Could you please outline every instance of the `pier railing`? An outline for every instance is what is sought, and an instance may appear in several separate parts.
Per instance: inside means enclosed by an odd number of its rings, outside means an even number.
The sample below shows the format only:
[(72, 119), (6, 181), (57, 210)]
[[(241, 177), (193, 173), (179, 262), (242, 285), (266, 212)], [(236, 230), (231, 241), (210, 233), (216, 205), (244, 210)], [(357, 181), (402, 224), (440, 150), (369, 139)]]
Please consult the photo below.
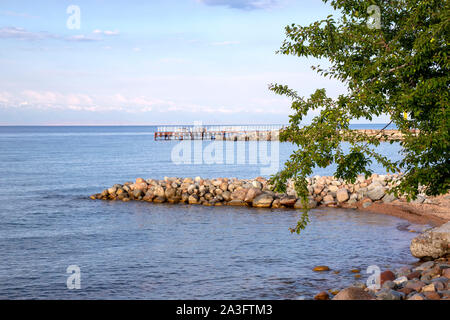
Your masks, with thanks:
[(194, 126), (196, 125), (182, 126), (177, 125), (159, 126), (157, 128), (157, 132), (189, 132), (212, 131), (240, 131), (238, 132), (245, 131), (249, 132), (252, 131), (266, 131), (279, 130), (287, 125), (281, 124), (271, 124), (269, 125), (210, 125)]

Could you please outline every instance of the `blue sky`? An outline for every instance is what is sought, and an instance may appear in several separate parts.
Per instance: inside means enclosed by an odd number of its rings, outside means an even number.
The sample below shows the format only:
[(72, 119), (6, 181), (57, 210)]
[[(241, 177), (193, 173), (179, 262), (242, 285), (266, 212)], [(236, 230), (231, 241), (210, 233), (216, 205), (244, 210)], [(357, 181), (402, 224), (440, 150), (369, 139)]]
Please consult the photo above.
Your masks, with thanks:
[[(272, 82), (288, 84), (302, 95), (309, 95), (316, 88), (325, 88), (332, 97), (346, 90), (340, 83), (320, 77), (310, 69), (315, 60), (274, 54), (284, 40), (284, 27), (290, 23), (306, 24), (325, 17), (333, 11), (329, 6), (317, 0), (229, 0), (123, 1), (92, 0), (88, 1), (1, 1), (0, 9), (0, 125), (31, 124), (45, 125), (138, 124), (175, 124), (199, 121), (206, 123), (286, 123), (291, 112), (289, 100), (274, 94), (266, 88)], [(71, 15), (66, 9), (75, 4), (80, 10), (80, 29), (69, 29), (66, 24)]]

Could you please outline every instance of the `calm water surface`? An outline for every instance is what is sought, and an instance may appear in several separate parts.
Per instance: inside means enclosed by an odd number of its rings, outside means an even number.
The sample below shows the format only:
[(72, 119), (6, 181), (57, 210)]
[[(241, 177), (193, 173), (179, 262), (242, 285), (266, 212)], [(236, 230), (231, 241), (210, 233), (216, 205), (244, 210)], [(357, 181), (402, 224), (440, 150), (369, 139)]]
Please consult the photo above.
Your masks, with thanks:
[[(320, 209), (311, 211), (311, 223), (301, 236), (291, 234), (287, 228), (294, 226), (301, 213), (289, 210), (257, 210), (248, 208), (157, 205), (138, 202), (109, 202), (88, 200), (88, 196), (116, 183), (142, 177), (187, 176), (252, 178), (260, 175), (262, 165), (249, 165), (248, 158), (231, 164), (206, 164), (176, 165), (171, 160), (171, 152), (176, 142), (153, 142), (154, 127), (0, 127), (0, 299), (39, 298), (69, 299), (73, 298), (112, 299), (294, 299), (311, 298), (317, 291), (349, 285), (356, 280), (349, 270), (355, 267), (364, 269), (370, 265), (391, 268), (415, 261), (409, 252), (409, 241), (415, 234), (398, 230), (397, 226), (405, 221), (390, 216), (346, 210)], [(66, 267), (77, 264), (81, 269), (81, 290), (67, 290)], [(382, 144), (379, 150), (393, 158), (400, 157), (398, 145)], [(293, 149), (291, 145), (282, 143), (279, 148), (281, 165)], [(315, 266), (324, 264), (341, 273), (315, 273), (310, 270)], [(316, 170), (315, 174), (331, 175), (333, 168)], [(374, 164), (373, 171), (380, 173), (385, 172)], [(242, 142), (249, 153), (251, 143)], [(369, 276), (362, 273), (362, 282)]]

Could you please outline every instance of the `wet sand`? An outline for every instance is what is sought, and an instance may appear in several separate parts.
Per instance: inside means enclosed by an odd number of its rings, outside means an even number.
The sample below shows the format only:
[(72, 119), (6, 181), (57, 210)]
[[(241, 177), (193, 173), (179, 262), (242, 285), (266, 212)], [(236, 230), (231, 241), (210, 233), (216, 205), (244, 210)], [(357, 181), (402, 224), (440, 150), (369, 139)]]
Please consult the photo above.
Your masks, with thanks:
[(364, 209), (361, 202), (356, 203), (358, 210), (386, 214), (404, 219), (414, 223), (425, 224), (429, 224), (433, 226), (439, 226), (449, 221), (450, 221), (450, 193), (436, 197), (430, 198), (432, 203), (425, 203), (419, 204), (400, 200), (396, 200), (390, 203), (376, 202)]

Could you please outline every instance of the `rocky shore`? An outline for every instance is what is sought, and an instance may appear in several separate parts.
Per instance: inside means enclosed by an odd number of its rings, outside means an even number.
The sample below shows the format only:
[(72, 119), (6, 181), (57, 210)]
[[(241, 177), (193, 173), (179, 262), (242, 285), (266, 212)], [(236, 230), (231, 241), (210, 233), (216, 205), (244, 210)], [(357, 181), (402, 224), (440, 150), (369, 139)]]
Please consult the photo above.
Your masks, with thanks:
[[(174, 203), (197, 204), (209, 206), (229, 205), (234, 206), (248, 206), (260, 208), (286, 208), (301, 209), (303, 205), (294, 189), (293, 181), (288, 182), (286, 193), (275, 193), (267, 179), (260, 177), (253, 179), (219, 178), (215, 179), (189, 178), (172, 178), (166, 177), (162, 180), (137, 178), (135, 182), (126, 182), (122, 184), (116, 184), (111, 187), (91, 196), (91, 199), (114, 200), (128, 201), (133, 200), (157, 203)], [(354, 184), (329, 176), (315, 176), (308, 179), (308, 186), (309, 194), (308, 207), (313, 208), (320, 206), (352, 208), (367, 208), (376, 203), (389, 203), (399, 200), (387, 192), (393, 186), (400, 182), (401, 174), (385, 175), (374, 174), (367, 179), (363, 176), (359, 176)], [(431, 203), (432, 200), (421, 194), (413, 203)]]
[[(368, 288), (366, 283), (358, 282), (352, 286), (341, 290), (330, 290), (321, 292), (315, 295), (314, 299), (319, 300), (327, 300), (331, 299), (336, 300), (450, 300), (450, 221), (441, 226), (428, 230), (411, 241), (410, 249), (412, 254), (422, 259), (413, 266), (405, 266), (395, 270), (386, 270), (381, 273), (377, 283), (371, 284)], [(312, 271), (320, 272), (333, 271), (327, 266), (317, 266)], [(361, 277), (359, 269), (349, 270), (355, 274), (356, 279)]]

